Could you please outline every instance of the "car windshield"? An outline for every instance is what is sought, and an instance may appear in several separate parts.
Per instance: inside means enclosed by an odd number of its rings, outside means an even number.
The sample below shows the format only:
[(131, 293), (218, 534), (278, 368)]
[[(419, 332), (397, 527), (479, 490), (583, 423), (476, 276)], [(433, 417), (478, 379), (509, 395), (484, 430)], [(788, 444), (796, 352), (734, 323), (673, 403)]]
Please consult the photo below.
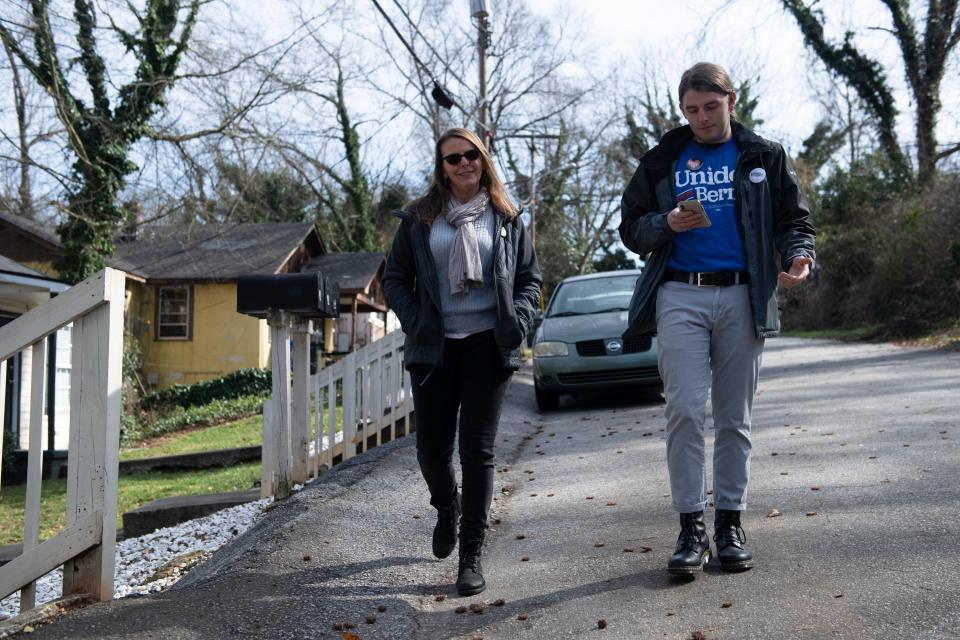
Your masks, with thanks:
[(638, 275), (625, 275), (575, 281), (562, 283), (553, 295), (547, 317), (557, 317), (583, 315), (627, 310)]

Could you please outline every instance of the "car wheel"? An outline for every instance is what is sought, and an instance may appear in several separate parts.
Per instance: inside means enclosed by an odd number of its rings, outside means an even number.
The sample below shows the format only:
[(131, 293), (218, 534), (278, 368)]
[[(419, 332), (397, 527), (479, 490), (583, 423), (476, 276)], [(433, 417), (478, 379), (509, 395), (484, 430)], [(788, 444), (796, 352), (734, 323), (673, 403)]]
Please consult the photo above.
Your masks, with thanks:
[(542, 411), (546, 411), (555, 410), (559, 404), (559, 394), (555, 392), (544, 391), (535, 386), (535, 395), (537, 406)]

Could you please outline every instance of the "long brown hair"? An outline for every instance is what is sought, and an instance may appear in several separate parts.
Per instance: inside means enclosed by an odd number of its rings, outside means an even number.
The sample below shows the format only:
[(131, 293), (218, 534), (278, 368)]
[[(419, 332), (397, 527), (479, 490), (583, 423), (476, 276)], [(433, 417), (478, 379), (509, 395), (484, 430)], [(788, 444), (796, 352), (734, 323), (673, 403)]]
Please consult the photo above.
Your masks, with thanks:
[(468, 142), (480, 151), (482, 170), (480, 186), (486, 188), (494, 208), (509, 218), (515, 217), (518, 212), (517, 207), (510, 198), (504, 185), (498, 175), (488, 151), (478, 136), (468, 129), (462, 128), (451, 128), (441, 135), (435, 144), (434, 168), (429, 185), (425, 193), (410, 204), (406, 209), (417, 213), (428, 225), (432, 224), (435, 218), (446, 211), (452, 193), (446, 185), (446, 177), (443, 170), (443, 160), (440, 147), (451, 138), (460, 138)]

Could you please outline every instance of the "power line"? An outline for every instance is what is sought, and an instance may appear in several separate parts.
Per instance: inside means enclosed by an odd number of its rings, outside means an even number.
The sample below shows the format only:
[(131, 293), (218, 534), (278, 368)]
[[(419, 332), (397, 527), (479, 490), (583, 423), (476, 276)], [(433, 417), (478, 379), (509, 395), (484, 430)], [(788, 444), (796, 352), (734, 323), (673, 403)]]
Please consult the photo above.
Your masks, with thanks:
[(398, 9), (402, 14), (413, 29), (430, 50), (436, 58), (444, 67), (447, 72), (454, 76), (458, 75), (450, 68), (443, 56), (441, 56), (419, 29), (417, 25), (406, 10), (398, 0), (393, 0)]
[(372, 2), (387, 22), (398, 38), (412, 56), (415, 62), (434, 84), (431, 94), (435, 101), (441, 106), (448, 109), (452, 106), (455, 106), (466, 115), (470, 115), (455, 101), (447, 94), (426, 65), (422, 62), (413, 49), (403, 36), (377, 0), (372, 0)]

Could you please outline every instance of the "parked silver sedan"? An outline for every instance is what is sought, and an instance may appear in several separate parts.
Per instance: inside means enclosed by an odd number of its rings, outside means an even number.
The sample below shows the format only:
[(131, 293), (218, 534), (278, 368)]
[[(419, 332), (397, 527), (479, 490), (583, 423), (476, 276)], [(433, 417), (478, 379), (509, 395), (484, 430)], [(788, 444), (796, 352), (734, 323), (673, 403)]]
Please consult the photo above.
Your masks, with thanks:
[(563, 280), (554, 291), (533, 341), (533, 359), (536, 403), (541, 410), (556, 409), (560, 395), (624, 387), (660, 386), (661, 382), (657, 361), (656, 338), (647, 337), (625, 340), (621, 337), (627, 326), (627, 310), (640, 270), (621, 270), (571, 277)]

